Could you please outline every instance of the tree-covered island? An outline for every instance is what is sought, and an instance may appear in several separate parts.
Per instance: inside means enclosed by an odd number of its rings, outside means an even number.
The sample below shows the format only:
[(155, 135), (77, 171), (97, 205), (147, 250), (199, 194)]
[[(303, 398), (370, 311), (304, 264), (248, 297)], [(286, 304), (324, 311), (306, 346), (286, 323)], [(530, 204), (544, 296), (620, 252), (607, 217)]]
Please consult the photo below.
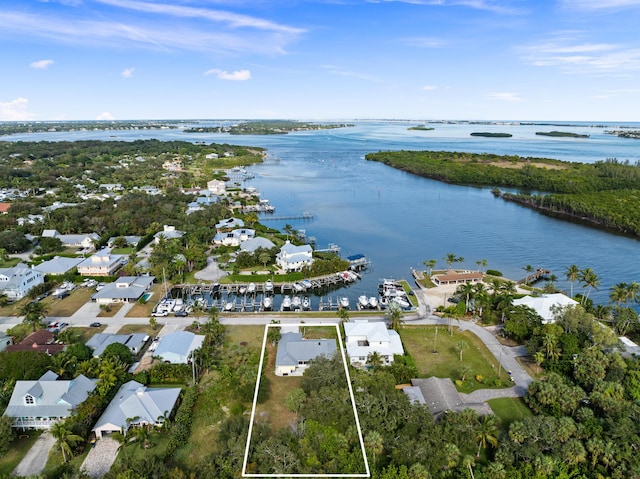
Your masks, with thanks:
[(590, 135), (586, 134), (581, 134), (570, 132), (558, 131), (554, 131), (544, 132), (536, 132), (535, 134), (539, 136), (559, 137), (580, 138), (589, 138)]
[(48, 121), (44, 122), (36, 121), (10, 122), (0, 122), (0, 136), (5, 135), (32, 133), (73, 132), (78, 131), (144, 130), (176, 129), (182, 121), (175, 120), (167, 121), (150, 121), (137, 120), (133, 121)]
[(345, 123), (335, 124), (320, 124), (294, 121), (275, 120), (271, 121), (251, 121), (229, 126), (198, 126), (190, 128), (184, 130), (185, 133), (228, 133), (234, 135), (260, 135), (283, 134), (296, 131), (306, 131), (332, 129), (349, 127), (354, 125)]
[(512, 134), (508, 133), (496, 132), (473, 132), (469, 135), (471, 136), (480, 137), (501, 138), (508, 138), (512, 137)]
[[(610, 159), (590, 164), (539, 158), (526, 158), (518, 156), (456, 152), (413, 151), (371, 153), (365, 156), (367, 160), (381, 162), (393, 167), (421, 176), (454, 184), (520, 189), (520, 193), (495, 192), (505, 200), (514, 201), (531, 208), (566, 219), (578, 220), (597, 227), (609, 229), (640, 237), (640, 165)], [(528, 193), (533, 190), (542, 193)]]

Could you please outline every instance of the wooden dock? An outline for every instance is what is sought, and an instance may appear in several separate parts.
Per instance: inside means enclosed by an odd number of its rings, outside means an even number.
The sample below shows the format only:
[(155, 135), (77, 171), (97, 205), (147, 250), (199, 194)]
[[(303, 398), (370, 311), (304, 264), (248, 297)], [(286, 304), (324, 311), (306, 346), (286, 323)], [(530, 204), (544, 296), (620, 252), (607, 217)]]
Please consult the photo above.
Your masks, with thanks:
[(537, 282), (544, 279), (549, 279), (552, 273), (552, 271), (548, 269), (541, 268), (537, 268), (535, 272), (516, 282), (519, 285), (523, 284), (528, 285)]

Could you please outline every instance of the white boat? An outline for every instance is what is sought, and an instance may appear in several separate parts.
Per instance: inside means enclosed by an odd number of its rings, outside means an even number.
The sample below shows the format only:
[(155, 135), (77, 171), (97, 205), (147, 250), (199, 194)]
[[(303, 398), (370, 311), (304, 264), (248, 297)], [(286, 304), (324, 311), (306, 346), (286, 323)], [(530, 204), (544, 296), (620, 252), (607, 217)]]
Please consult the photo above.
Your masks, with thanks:
[(272, 292), (274, 288), (273, 284), (271, 280), (267, 280), (264, 285), (264, 291), (267, 292)]
[(359, 306), (363, 308), (367, 308), (369, 305), (369, 298), (365, 295), (361, 295), (360, 297), (359, 295), (358, 302)]
[(255, 283), (250, 283), (247, 288), (247, 293), (249, 294), (253, 294), (255, 292), (256, 288), (256, 287)]
[(230, 302), (226, 302), (224, 306), (224, 311), (233, 311), (231, 310), (235, 309), (235, 301), (228, 301)]
[(291, 303), (292, 308), (293, 310), (300, 309), (302, 304), (301, 299), (299, 296), (293, 296)]
[(282, 304), (281, 306), (282, 310), (287, 311), (291, 310), (292, 305), (291, 298), (290, 296), (286, 295), (285, 295), (283, 299)]
[(396, 296), (392, 298), (391, 301), (396, 303), (403, 308), (408, 308), (410, 307), (410, 303), (406, 300), (403, 298), (399, 296)]
[(368, 299), (368, 303), (369, 307), (374, 309), (378, 307), (379, 303), (378, 298), (372, 296)]
[(296, 292), (300, 292), (304, 291), (305, 288), (299, 283), (295, 282), (297, 283), (293, 283), (293, 290), (294, 288)]
[(181, 311), (184, 307), (184, 303), (182, 299), (181, 298), (177, 298), (175, 301), (175, 304), (173, 308), (173, 311)]
[(311, 309), (311, 305), (309, 297), (304, 297), (302, 300), (302, 309), (306, 311), (310, 310)]
[(238, 290), (238, 294), (242, 295), (246, 294), (247, 290), (247, 287), (243, 285), (241, 286), (240, 286)]
[(350, 301), (348, 297), (340, 297), (339, 302), (340, 307), (344, 309), (349, 309), (350, 305)]
[(301, 284), (304, 288), (309, 289), (313, 287), (313, 283), (308, 279), (303, 279), (305, 280), (301, 281)]
[(262, 305), (264, 310), (266, 310), (270, 311), (273, 307), (273, 300), (271, 297), (267, 296), (265, 296), (262, 301)]

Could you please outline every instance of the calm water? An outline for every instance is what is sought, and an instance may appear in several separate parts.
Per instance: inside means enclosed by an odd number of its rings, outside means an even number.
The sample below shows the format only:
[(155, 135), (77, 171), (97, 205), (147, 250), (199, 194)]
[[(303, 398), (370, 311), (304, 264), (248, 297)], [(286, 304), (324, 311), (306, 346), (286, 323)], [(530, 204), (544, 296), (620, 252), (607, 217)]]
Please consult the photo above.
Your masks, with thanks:
[[(248, 168), (256, 177), (245, 184), (255, 187), (277, 207), (276, 216), (299, 214), (306, 211), (315, 214), (311, 221), (287, 220), (294, 229), (306, 229), (307, 235), (316, 236), (318, 249), (336, 242), (342, 249), (343, 257), (357, 253), (364, 253), (373, 263), (371, 271), (345, 292), (353, 301), (361, 294), (373, 295), (380, 278), (410, 278), (410, 268), (424, 268), (422, 261), (433, 258), (443, 267), (442, 259), (448, 252), (466, 258), (460, 266), (477, 269), (476, 260), (487, 259), (489, 268), (499, 270), (515, 280), (524, 277), (524, 265), (549, 268), (559, 277), (559, 286), (570, 289), (564, 278), (564, 269), (571, 264), (593, 268), (601, 278), (600, 290), (590, 294), (596, 301), (607, 302), (609, 286), (621, 281), (640, 281), (640, 244), (637, 240), (554, 219), (493, 197), (489, 188), (458, 187), (413, 176), (364, 159), (365, 153), (383, 150), (425, 149), (513, 154), (587, 162), (614, 158), (640, 162), (640, 142), (604, 134), (604, 128), (543, 126), (434, 124), (436, 131), (406, 131), (411, 122), (359, 122), (352, 128), (271, 136), (232, 136), (217, 134), (187, 134), (173, 130), (141, 132), (89, 132), (25, 135), (2, 138), (12, 140), (136, 139), (141, 138), (178, 139), (262, 146), (267, 148), (271, 159), (280, 159)], [(563, 139), (536, 136), (535, 131), (571, 131), (590, 134), (590, 139)], [(468, 135), (474, 131), (512, 132), (513, 137), (505, 139), (475, 138)], [(269, 221), (270, 226), (283, 227), (285, 222)]]

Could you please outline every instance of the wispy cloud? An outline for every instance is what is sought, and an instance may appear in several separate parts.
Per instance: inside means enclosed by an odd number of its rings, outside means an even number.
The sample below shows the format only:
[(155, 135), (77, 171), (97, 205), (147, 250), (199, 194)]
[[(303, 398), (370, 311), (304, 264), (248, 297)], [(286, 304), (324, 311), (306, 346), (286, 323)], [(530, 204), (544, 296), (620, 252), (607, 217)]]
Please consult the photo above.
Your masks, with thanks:
[(123, 70), (120, 75), (124, 78), (128, 78), (132, 77), (135, 69), (133, 68), (127, 68)]
[(245, 81), (251, 79), (251, 75), (250, 71), (245, 69), (231, 72), (226, 71), (218, 69), (210, 69), (205, 72), (204, 75), (216, 75), (219, 79), (233, 81)]
[(437, 89), (439, 87), (432, 85), (424, 85), (422, 88), (422, 90), (427, 91), (433, 91)]
[(562, 0), (562, 4), (567, 7), (573, 9), (600, 10), (616, 10), (631, 7), (640, 7), (640, 0)]
[(0, 102), (0, 120), (5, 121), (15, 121), (30, 120), (33, 116), (27, 111), (28, 103), (28, 99), (20, 97), (8, 102)]
[(507, 102), (519, 102), (524, 100), (516, 93), (510, 92), (494, 92), (486, 95), (486, 98), (490, 100), (504, 101)]
[(106, 111), (101, 113), (96, 117), (96, 120), (113, 120), (115, 119), (111, 113)]
[(386, 3), (390, 2), (403, 3), (415, 5), (419, 5), (445, 7), (457, 7), (461, 6), (479, 10), (483, 10), (501, 14), (519, 14), (525, 12), (522, 8), (512, 6), (510, 1), (484, 0), (367, 0), (367, 3)]
[(41, 60), (32, 62), (30, 65), (31, 68), (38, 69), (46, 69), (50, 66), (54, 64), (54, 61), (50, 59), (45, 59), (47, 60)]
[(425, 37), (414, 37), (402, 39), (402, 43), (408, 46), (424, 48), (439, 48), (443, 47), (447, 44), (445, 41), (433, 38)]

